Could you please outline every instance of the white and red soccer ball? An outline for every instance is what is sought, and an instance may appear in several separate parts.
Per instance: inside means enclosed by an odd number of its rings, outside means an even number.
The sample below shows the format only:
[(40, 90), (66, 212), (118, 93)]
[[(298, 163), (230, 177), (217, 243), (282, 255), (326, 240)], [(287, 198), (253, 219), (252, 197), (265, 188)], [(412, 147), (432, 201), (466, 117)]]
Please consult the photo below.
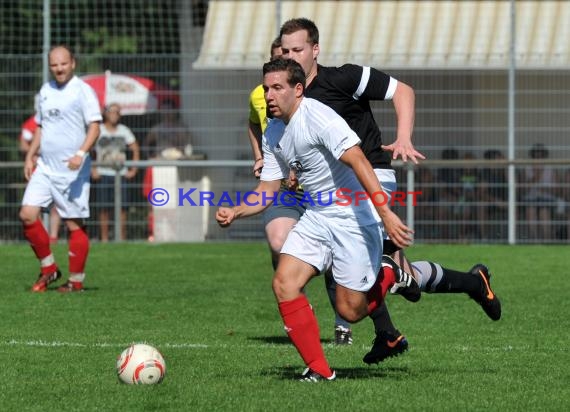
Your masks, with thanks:
[(117, 359), (116, 367), (118, 376), (121, 381), (127, 384), (156, 384), (161, 382), (165, 376), (166, 366), (164, 359), (160, 352), (155, 348), (146, 344), (133, 344), (124, 350)]

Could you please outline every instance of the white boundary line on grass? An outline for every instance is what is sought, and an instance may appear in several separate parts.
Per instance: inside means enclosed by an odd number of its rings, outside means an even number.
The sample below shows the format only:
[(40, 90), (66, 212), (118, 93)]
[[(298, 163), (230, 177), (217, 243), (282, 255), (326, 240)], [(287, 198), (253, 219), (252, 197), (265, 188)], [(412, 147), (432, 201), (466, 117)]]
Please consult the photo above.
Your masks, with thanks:
[[(106, 343), (108, 342), (92, 343), (64, 342), (60, 341), (51, 341), (35, 340), (21, 341), (12, 339), (12, 340), (0, 342), (0, 346), (17, 346), (40, 347), (93, 347), (97, 348), (116, 347), (126, 347), (134, 343)], [(203, 344), (183, 343), (179, 344), (175, 343), (165, 343), (156, 346), (170, 348), (186, 348), (193, 349), (208, 348), (208, 345)], [(135, 342), (138, 343), (147, 343), (145, 342)]]
[[(6, 341), (0, 341), (0, 346), (15, 346), (38, 347), (63, 347), (106, 348), (111, 347), (124, 348), (136, 343), (147, 343), (155, 346), (159, 348), (188, 349), (200, 349), (232, 347), (236, 347), (236, 345), (223, 344), (217, 345), (211, 345), (192, 343), (156, 343), (142, 342), (120, 343), (101, 342), (87, 343), (56, 341), (32, 340), (17, 340), (14, 339)], [(520, 351), (525, 351), (531, 348), (529, 345), (515, 346), (509, 345), (499, 348), (481, 348), (464, 345), (457, 345), (451, 348), (459, 352), (475, 352), (479, 351), (488, 352), (494, 352), (499, 351), (503, 352)], [(277, 344), (268, 343), (262, 344), (237, 345), (243, 348), (269, 348), (282, 347), (282, 344)], [(326, 343), (322, 345), (326, 348), (338, 347), (332, 343)], [(369, 348), (366, 346), (362, 346), (362, 350)], [(357, 347), (357, 344), (352, 347)]]

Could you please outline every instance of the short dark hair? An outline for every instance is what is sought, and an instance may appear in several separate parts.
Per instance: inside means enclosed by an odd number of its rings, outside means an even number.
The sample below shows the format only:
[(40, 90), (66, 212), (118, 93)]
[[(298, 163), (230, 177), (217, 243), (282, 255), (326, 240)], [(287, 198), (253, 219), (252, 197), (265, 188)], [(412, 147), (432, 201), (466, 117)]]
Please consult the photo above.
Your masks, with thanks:
[(308, 41), (313, 45), (319, 43), (319, 30), (314, 22), (306, 18), (295, 18), (287, 21), (281, 26), (279, 37), (281, 38), (284, 34), (291, 34), (301, 30), (306, 30), (308, 34)]
[(288, 74), (287, 79), (287, 83), (292, 87), (299, 83), (301, 83), (303, 87), (303, 91), (305, 89), (306, 77), (303, 69), (301, 65), (292, 59), (284, 59), (280, 58), (280, 59), (271, 60), (263, 65), (263, 74), (264, 76), (268, 73), (283, 71), (286, 71)]
[(545, 145), (541, 143), (536, 143), (530, 148), (529, 153), (530, 158), (535, 159), (541, 159), (548, 158), (549, 154), (549, 152)]
[(281, 39), (281, 37), (276, 37), (271, 44), (270, 53), (270, 57), (271, 59), (273, 55), (273, 51), (278, 48), (281, 48), (282, 44)]

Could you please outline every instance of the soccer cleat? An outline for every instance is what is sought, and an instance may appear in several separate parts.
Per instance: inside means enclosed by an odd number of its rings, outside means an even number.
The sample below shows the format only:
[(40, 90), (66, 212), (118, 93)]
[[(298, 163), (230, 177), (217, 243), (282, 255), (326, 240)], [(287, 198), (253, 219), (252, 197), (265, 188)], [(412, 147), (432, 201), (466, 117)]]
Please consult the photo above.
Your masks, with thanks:
[(501, 316), (501, 304), (499, 299), (490, 287), (490, 276), (489, 270), (484, 264), (477, 264), (468, 272), (471, 274), (481, 279), (481, 286), (480, 293), (476, 295), (474, 294), (470, 294), (471, 298), (481, 305), (488, 317), (495, 321), (499, 320)]
[(364, 356), (363, 361), (368, 364), (376, 364), (388, 358), (397, 356), (402, 353), (408, 350), (408, 342), (405, 337), (402, 335), (395, 336), (384, 331), (376, 334), (376, 337), (373, 342), (373, 348)]
[(334, 370), (333, 373), (330, 377), (324, 377), (316, 372), (310, 369), (311, 368), (306, 368), (301, 377), (298, 381), (305, 382), (311, 382), (313, 383), (323, 381), (334, 381), (336, 378), (336, 374)]
[(82, 282), (77, 282), (69, 281), (69, 279), (66, 283), (59, 287), (57, 289), (58, 292), (63, 293), (83, 292), (84, 291)]
[(351, 329), (338, 325), (335, 329), (335, 344), (338, 345), (352, 345), (353, 341), (352, 337), (352, 333)]
[(382, 259), (382, 265), (391, 267), (395, 271), (396, 281), (390, 290), (391, 294), (401, 294), (407, 301), (416, 302), (421, 298), (421, 291), (414, 277), (406, 272), (389, 256), (383, 254)]
[(61, 276), (61, 273), (58, 268), (55, 272), (49, 273), (44, 275), (40, 274), (37, 280), (32, 287), (31, 292), (44, 292), (47, 290), (47, 286), (52, 283), (58, 280)]

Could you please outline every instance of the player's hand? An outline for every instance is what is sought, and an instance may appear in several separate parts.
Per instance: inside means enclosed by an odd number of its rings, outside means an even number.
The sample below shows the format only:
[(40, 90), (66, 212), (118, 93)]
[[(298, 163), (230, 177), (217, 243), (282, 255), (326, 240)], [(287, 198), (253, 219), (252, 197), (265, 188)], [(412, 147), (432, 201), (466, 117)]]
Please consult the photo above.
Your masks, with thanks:
[(75, 155), (73, 156), (67, 160), (69, 170), (79, 170), (83, 162), (84, 158), (84, 157), (79, 155)]
[(382, 220), (384, 225), (384, 229), (393, 243), (402, 248), (407, 247), (411, 245), (413, 241), (413, 231), (405, 225), (395, 213), (388, 209), (382, 216)]
[(299, 184), (299, 182), (295, 172), (292, 170), (290, 170), (289, 175), (289, 177), (287, 182), (287, 186), (288, 190), (292, 192), (296, 192), (298, 188)]
[(32, 159), (28, 159), (27, 156), (24, 165), (24, 175), (26, 180), (30, 180), (32, 174), (34, 170), (35, 164), (34, 160)]
[(232, 208), (220, 207), (217, 211), (215, 217), (218, 224), (222, 227), (227, 227), (235, 220), (236, 214), (234, 209)]
[(253, 167), (253, 173), (256, 178), (260, 178), (261, 173), (264, 163), (263, 158), (262, 158), (255, 160)]
[(130, 170), (129, 168), (125, 176), (126, 179), (129, 180), (133, 179), (135, 177), (137, 173), (137, 169), (135, 168), (131, 168)]
[(418, 164), (420, 160), (425, 160), (426, 158), (423, 154), (416, 150), (413, 145), (410, 141), (405, 142), (397, 140), (395, 142), (389, 145), (381, 145), (382, 150), (392, 152), (392, 159), (395, 160), (399, 157), (401, 157), (402, 161), (406, 162), (410, 159), (414, 164)]

